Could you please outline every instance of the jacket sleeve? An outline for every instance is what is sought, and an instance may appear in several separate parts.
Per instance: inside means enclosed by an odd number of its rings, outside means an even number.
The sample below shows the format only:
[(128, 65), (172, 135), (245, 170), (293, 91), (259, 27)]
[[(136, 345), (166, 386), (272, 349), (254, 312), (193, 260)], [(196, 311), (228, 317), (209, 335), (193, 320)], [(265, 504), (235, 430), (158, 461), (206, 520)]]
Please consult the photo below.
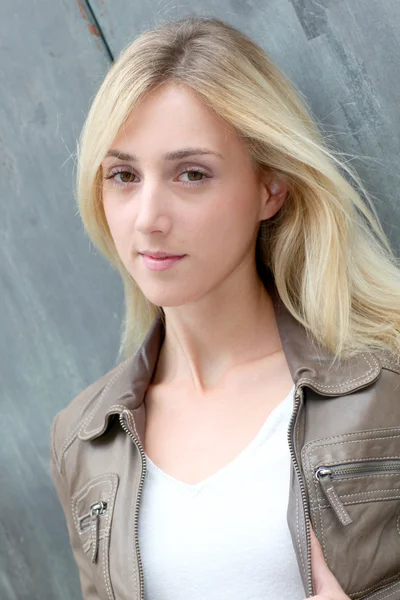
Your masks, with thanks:
[(62, 411), (55, 416), (51, 427), (50, 448), (50, 466), (52, 478), (56, 489), (57, 494), (63, 510), (74, 559), (78, 568), (82, 595), (83, 600), (100, 600), (93, 581), (90, 564), (84, 554), (79, 537), (74, 525), (71, 504), (71, 500), (66, 483), (61, 471), (60, 463), (58, 459), (59, 453), (58, 451), (63, 441), (59, 435), (59, 418), (63, 411)]

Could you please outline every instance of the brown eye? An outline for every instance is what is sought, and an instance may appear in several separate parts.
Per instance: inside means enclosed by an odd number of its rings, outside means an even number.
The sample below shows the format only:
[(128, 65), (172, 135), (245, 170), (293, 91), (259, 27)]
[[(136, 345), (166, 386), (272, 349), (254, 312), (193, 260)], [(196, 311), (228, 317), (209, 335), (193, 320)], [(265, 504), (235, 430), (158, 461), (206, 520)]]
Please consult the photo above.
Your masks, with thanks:
[(119, 175), (122, 183), (132, 183), (134, 179), (135, 175), (133, 173), (125, 171), (123, 171), (118, 173), (115, 175)]
[(201, 172), (197, 170), (189, 170), (191, 171), (187, 171), (187, 173), (194, 176), (192, 180), (197, 181), (201, 181), (201, 180), (204, 176), (205, 175)]
[(204, 182), (209, 177), (206, 173), (201, 170), (197, 168), (193, 168), (191, 169), (187, 169), (181, 173), (181, 178), (183, 175), (186, 179), (181, 180), (183, 184), (187, 185), (196, 184), (200, 184)]
[(103, 179), (109, 180), (111, 184), (119, 186), (124, 187), (132, 183), (134, 183), (134, 179), (135, 175), (133, 172), (123, 170), (118, 170), (111, 173)]

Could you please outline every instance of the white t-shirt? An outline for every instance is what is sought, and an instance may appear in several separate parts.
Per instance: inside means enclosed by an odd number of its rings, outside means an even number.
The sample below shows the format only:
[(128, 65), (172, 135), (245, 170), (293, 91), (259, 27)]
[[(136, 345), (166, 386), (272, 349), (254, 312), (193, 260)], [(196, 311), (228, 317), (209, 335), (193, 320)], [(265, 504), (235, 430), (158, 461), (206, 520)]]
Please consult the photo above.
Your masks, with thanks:
[(290, 457), (287, 439), (288, 424), (293, 407), (294, 385), (287, 397), (272, 411), (256, 436), (238, 456), (216, 473), (194, 486), (178, 481), (161, 470), (148, 458), (139, 517), (139, 537), (144, 573), (145, 600), (303, 600), (305, 596), (289, 531), (286, 516), (289, 491)]

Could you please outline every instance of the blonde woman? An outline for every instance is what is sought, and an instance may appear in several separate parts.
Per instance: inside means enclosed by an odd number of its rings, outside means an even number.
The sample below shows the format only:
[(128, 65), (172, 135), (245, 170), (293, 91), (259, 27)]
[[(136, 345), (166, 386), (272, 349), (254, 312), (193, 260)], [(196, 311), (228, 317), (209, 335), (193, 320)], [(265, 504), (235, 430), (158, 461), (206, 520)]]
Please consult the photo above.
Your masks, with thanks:
[(313, 595), (320, 599), (400, 599), (400, 270), (362, 183), (325, 143), (298, 93), (262, 50), (242, 33), (218, 19), (191, 17), (159, 26), (138, 36), (124, 51), (107, 74), (90, 108), (78, 149), (78, 199), (81, 217), (90, 238), (121, 274), (125, 289), (126, 315), (119, 364), (86, 389), (55, 417), (52, 430), (52, 473), (65, 516), (85, 600), (299, 600)]

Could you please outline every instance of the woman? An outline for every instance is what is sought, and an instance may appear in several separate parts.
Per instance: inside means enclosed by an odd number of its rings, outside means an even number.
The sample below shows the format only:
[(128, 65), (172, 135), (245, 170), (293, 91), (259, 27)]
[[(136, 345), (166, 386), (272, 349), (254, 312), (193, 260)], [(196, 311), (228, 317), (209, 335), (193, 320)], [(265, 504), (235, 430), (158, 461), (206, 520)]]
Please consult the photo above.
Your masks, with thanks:
[(124, 282), (126, 305), (125, 328), (121, 347), (126, 359), (80, 394), (54, 420), (52, 431), (52, 473), (64, 512), (85, 599), (222, 600), (329, 598), (400, 598), (400, 428), (396, 427), (400, 417), (400, 270), (372, 207), (368, 209), (356, 188), (368, 198), (360, 180), (327, 148), (299, 95), (262, 50), (239, 31), (218, 20), (193, 17), (162, 25), (139, 36), (121, 55), (107, 75), (91, 107), (79, 144), (78, 199), (83, 222), (92, 240), (118, 270)]

